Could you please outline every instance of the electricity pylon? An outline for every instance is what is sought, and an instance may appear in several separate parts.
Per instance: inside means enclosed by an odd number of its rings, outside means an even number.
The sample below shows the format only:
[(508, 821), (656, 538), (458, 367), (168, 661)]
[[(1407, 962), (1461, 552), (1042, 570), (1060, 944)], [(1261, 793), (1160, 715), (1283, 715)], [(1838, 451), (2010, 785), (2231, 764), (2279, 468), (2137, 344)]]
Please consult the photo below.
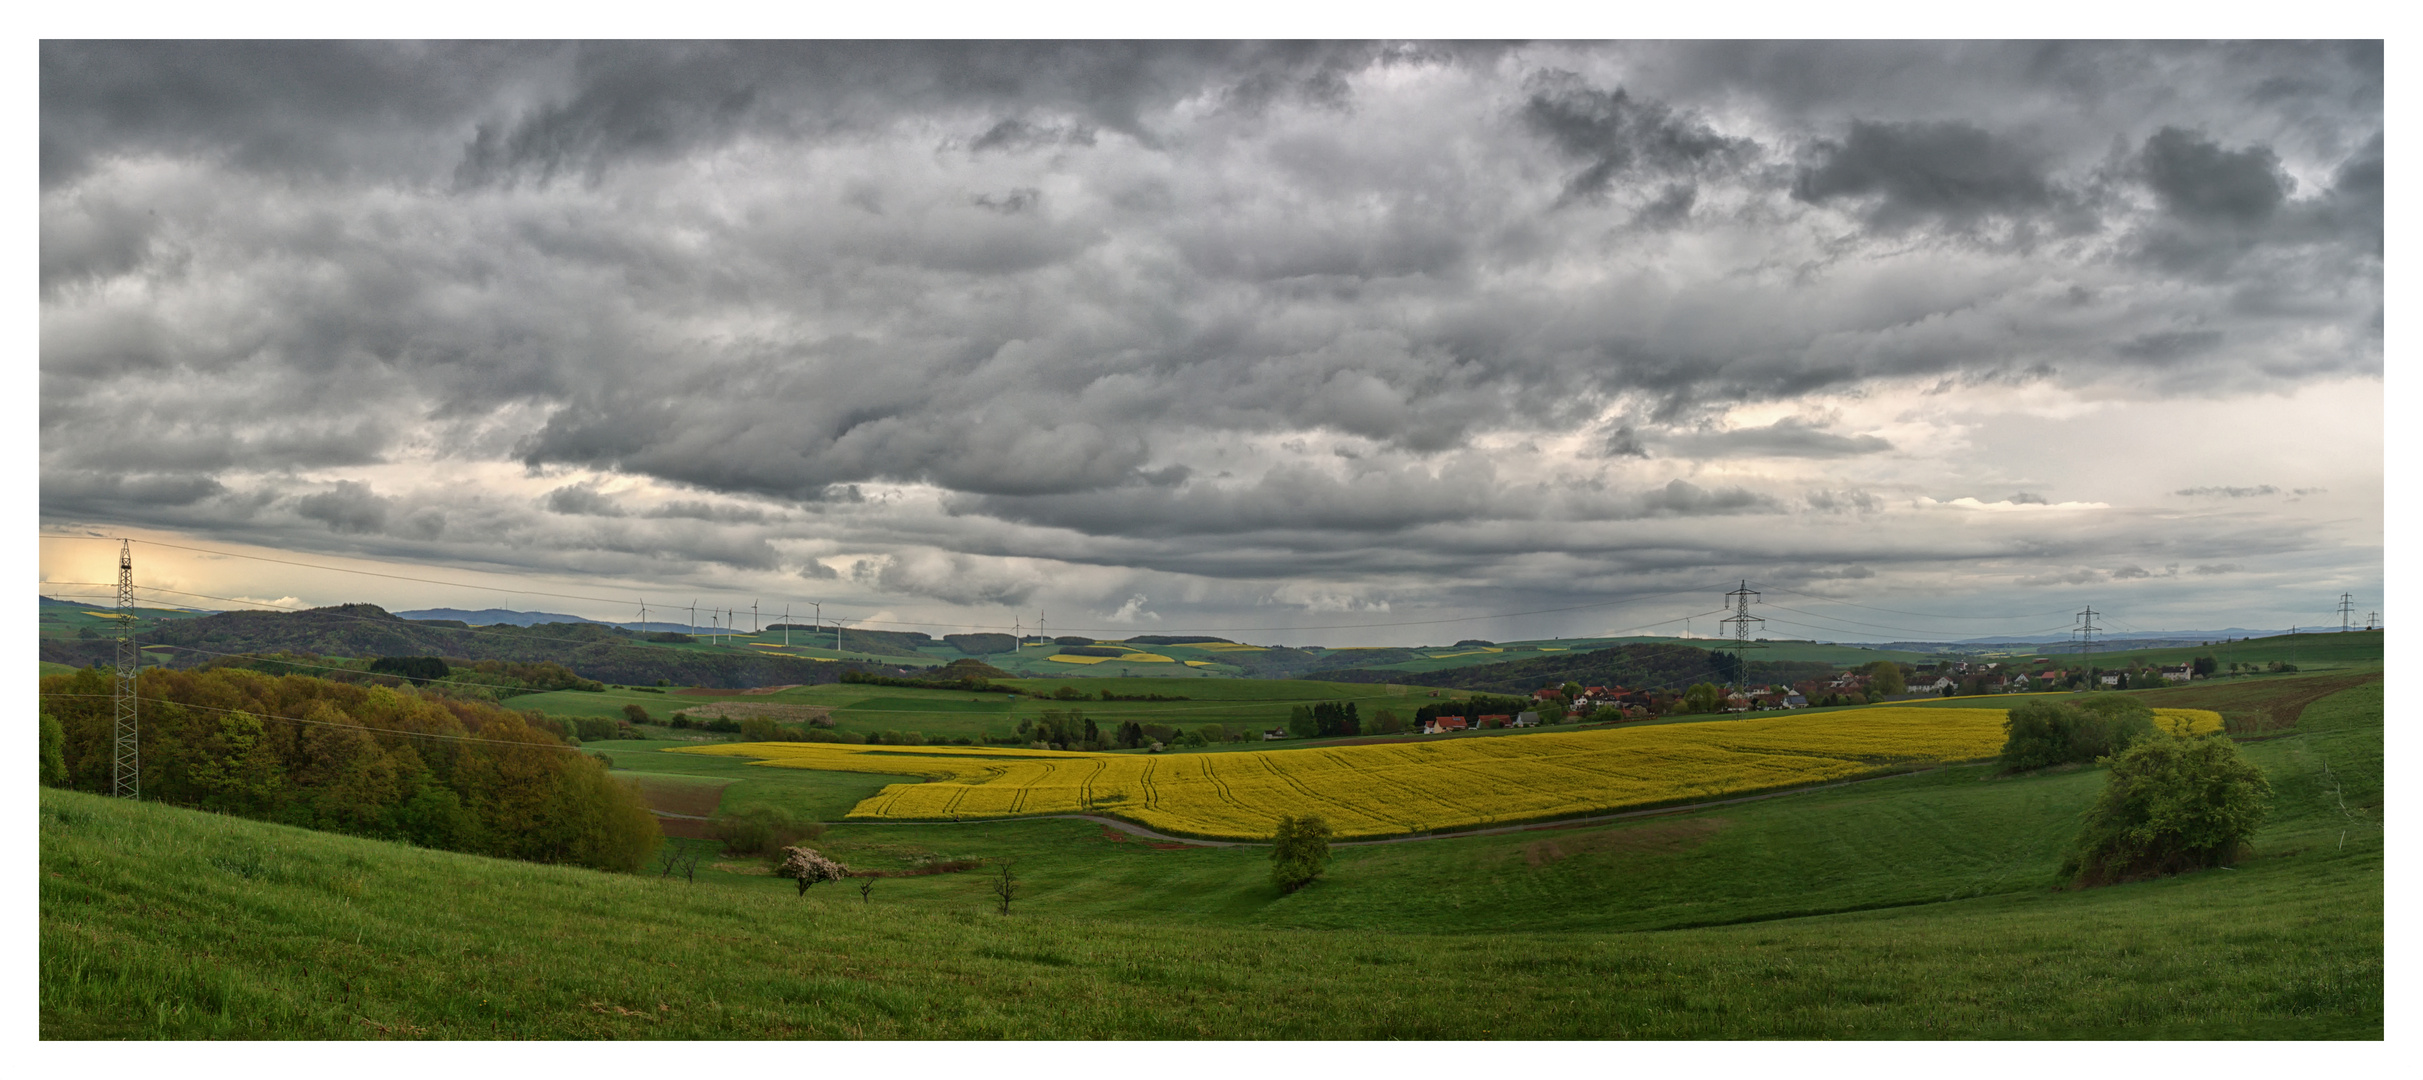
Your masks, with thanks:
[(117, 612), (118, 634), (113, 698), (114, 710), (113, 795), (139, 801), (140, 763), (136, 690), (140, 656), (133, 640), (134, 606), (131, 551), (130, 541), (122, 538), (117, 589)]
[(1719, 622), (1733, 627), (1733, 648), (1736, 658), (1735, 683), (1740, 684), (1746, 671), (1746, 650), (1762, 647), (1751, 642), (1750, 635), (1754, 624), (1763, 624), (1764, 620), (1749, 613), (1750, 604), (1760, 596), (1758, 592), (1747, 589), (1746, 578), (1738, 589), (1726, 594), (1729, 605), (1735, 608), (1735, 614)]

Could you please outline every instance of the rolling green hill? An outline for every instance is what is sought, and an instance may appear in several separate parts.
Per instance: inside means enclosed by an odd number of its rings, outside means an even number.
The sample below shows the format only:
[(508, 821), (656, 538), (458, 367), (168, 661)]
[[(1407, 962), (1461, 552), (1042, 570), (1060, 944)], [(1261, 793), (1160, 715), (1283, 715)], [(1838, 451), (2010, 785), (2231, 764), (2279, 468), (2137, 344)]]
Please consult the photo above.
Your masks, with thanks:
[(1998, 778), (1988, 767), (1954, 768), (1603, 826), (1344, 848), (1321, 882), (1289, 896), (1270, 887), (1259, 848), (1155, 847), (1081, 821), (835, 827), (818, 846), (865, 870), (905, 870), (940, 859), (1009, 859), (1025, 887), (1004, 917), (976, 872), (820, 885), (804, 898), (747, 860), (715, 858), (695, 882), (508, 863), (52, 790), (41, 795), (39, 1000), (42, 1037), (303, 1038), (1660, 1038), (2380, 1038), (2384, 1034), (2382, 687), (2374, 682), (2313, 701), (2290, 728), (2244, 748), (2275, 785), (2276, 811), (2239, 868), (2075, 893), (2051, 888), (2061, 846), (2101, 779), (2095, 768)]

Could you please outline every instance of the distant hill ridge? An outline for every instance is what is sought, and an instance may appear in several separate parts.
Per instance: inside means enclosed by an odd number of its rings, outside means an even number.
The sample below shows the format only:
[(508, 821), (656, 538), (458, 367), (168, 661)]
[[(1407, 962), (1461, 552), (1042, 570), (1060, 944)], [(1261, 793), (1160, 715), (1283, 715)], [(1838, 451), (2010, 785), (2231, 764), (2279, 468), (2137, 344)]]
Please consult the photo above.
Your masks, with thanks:
[(474, 611), (449, 608), (438, 608), (392, 612), (399, 619), (419, 621), (447, 620), (459, 621), (472, 626), (502, 625), (529, 626), (550, 623), (599, 623), (603, 625), (615, 625), (571, 615), (542, 612), (520, 611), (492, 608)]
[[(1645, 689), (1681, 690), (1694, 683), (1724, 681), (1718, 658), (1709, 650), (1680, 645), (1630, 644), (1587, 652), (1421, 672), (1352, 669), (1323, 671), (1319, 677), (1328, 681), (1414, 685), (1520, 694), (1568, 682)], [(1840, 669), (1836, 665), (1813, 661), (1751, 662), (1746, 665), (1745, 678), (1751, 682), (1791, 682), (1830, 675)]]
[[(500, 623), (476, 631), (456, 620), (407, 620), (370, 604), (347, 604), (295, 612), (238, 611), (157, 624), (134, 635), (139, 644), (172, 646), (149, 654), (174, 667), (197, 667), (229, 654), (291, 653), (324, 656), (440, 656), (452, 659), (558, 663), (586, 678), (608, 683), (645, 684), (665, 679), (676, 685), (724, 688), (834, 682), (850, 669), (902, 674), (906, 669), (782, 656), (671, 648), (643, 643), (629, 630), (591, 621), (541, 623), (526, 627)], [(45, 640), (40, 660), (81, 666), (112, 662), (114, 644), (108, 641)]]

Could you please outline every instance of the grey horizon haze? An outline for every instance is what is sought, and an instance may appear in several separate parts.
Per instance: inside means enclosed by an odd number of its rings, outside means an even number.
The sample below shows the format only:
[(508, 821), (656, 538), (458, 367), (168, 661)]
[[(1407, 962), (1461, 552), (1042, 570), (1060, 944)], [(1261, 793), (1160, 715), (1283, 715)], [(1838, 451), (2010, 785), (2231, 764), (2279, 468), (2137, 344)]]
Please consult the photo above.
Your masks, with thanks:
[[(412, 43), (48, 42), (40, 46), (40, 515), (45, 532), (125, 535), (564, 594), (793, 608), (870, 625), (1032, 625), (1120, 634), (1244, 629), (1262, 643), (1402, 644), (1698, 629), (1739, 579), (1768, 590), (1767, 635), (1853, 641), (2056, 633), (2087, 602), (2120, 631), (2333, 624), (2339, 593), (2377, 610), (2383, 581), (2383, 53), (2379, 42), (1265, 43), (1218, 42)], [(628, 622), (636, 611), (185, 555), (147, 563), (160, 587), (268, 603), (547, 609)], [(98, 581), (104, 544), (44, 541), (44, 582)]]

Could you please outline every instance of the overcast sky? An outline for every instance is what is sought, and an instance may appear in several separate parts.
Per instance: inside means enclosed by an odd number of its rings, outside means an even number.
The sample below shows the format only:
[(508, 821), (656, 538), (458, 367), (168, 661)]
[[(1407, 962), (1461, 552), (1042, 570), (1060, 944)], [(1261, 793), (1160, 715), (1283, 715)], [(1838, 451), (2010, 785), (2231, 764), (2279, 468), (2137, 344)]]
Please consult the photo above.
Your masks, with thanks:
[[(42, 526), (627, 602), (517, 596), (149, 549), (145, 583), (260, 602), (527, 608), (628, 620), (637, 602), (793, 606), (880, 627), (1031, 624), (1348, 645), (1697, 630), (1739, 580), (1765, 591), (1768, 635), (1868, 641), (2057, 631), (2090, 602), (2114, 630), (2332, 625), (2339, 593), (2378, 608), (2383, 570), (2383, 58), (2377, 44), (748, 44), (744, 45), (43, 44), (40, 56), (40, 469)], [(105, 544), (44, 542), (44, 582), (109, 581)]]

